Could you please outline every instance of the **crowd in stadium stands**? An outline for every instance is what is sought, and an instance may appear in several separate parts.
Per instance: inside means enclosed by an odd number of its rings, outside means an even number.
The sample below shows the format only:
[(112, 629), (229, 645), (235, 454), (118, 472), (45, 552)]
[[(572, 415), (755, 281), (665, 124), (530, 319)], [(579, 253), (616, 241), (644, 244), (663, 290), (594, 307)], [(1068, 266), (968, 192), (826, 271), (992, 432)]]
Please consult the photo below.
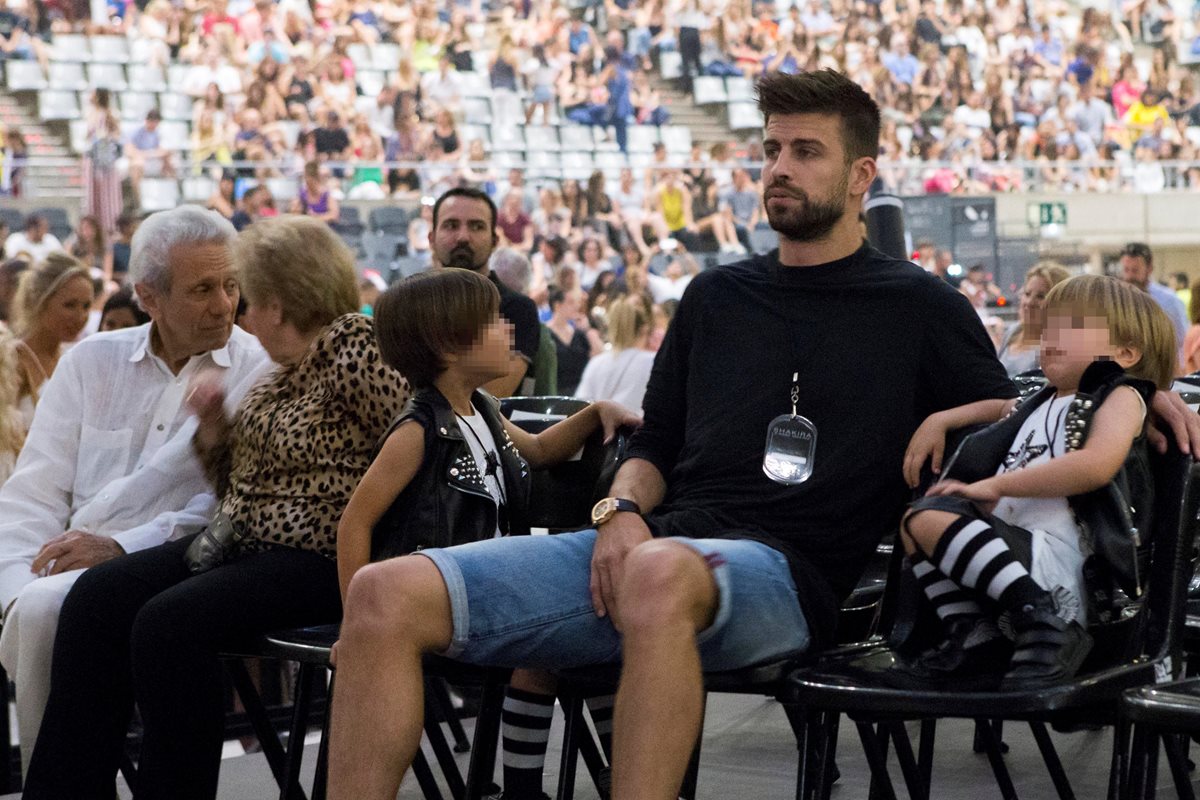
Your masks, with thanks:
[[(472, 118), (463, 75), (486, 75), (492, 130), (521, 123), (582, 123), (625, 151), (631, 124), (665, 125), (671, 116), (652, 80), (665, 53), (678, 54), (685, 89), (695, 76), (745, 76), (831, 67), (845, 72), (870, 91), (885, 109), (884, 176), (902, 193), (1012, 191), (1037, 185), (1077, 191), (1156, 190), (1200, 185), (1200, 170), (1172, 163), (1196, 160), (1200, 136), (1200, 93), (1188, 64), (1200, 58), (1194, 9), (1171, 0), (1124, 2), (1114, 14), (1052, 0), (980, 2), (969, 0), (650, 0), (463, 2), (188, 0), (184, 3), (111, 0), (104, 13), (73, 0), (5, 0), (0, 11), (0, 57), (44, 59), (54, 33), (74, 31), (127, 35), (139, 62), (188, 66), (181, 89), (194, 100), (189, 147), (176, 155), (163, 147), (154, 117), (122, 136), (105, 91), (97, 91), (88, 116), (89, 210), (111, 230), (122, 203), (114, 186), (125, 170), (104, 169), (122, 150), (135, 202), (141, 176), (197, 174), (204, 166), (235, 170), (234, 197), (268, 178), (299, 179), (311, 162), (339, 164), (306, 186), (354, 200), (435, 195), (452, 185), (481, 185), (502, 203), (505, 176)], [(383, 76), (381, 85), (359, 80), (364, 62)], [(733, 183), (722, 165), (716, 190), (719, 195)], [(383, 162), (413, 162), (417, 168), (384, 169)], [(615, 170), (608, 168), (605, 191), (615, 193)], [(731, 150), (753, 159), (753, 143)], [(723, 245), (731, 238), (725, 226), (716, 232)]]

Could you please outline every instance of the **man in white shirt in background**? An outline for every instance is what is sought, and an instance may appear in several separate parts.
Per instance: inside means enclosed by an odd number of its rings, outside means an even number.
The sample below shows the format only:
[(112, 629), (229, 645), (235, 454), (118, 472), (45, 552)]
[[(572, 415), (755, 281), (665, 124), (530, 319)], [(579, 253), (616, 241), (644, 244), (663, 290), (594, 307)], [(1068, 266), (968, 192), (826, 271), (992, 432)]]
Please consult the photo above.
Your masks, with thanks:
[(32, 214), (25, 218), (23, 230), (11, 234), (5, 242), (4, 249), (6, 258), (15, 258), (22, 253), (27, 253), (33, 263), (39, 262), (51, 253), (60, 251), (64, 249), (59, 239), (49, 232), (49, 224), (46, 218), (39, 214)]
[(1133, 242), (1126, 245), (1120, 253), (1120, 262), (1123, 279), (1147, 292), (1160, 305), (1172, 322), (1175, 329), (1177, 345), (1181, 356), (1183, 342), (1190, 325), (1187, 311), (1182, 302), (1172, 290), (1152, 279), (1152, 273), (1154, 268), (1152, 251), (1147, 243)]
[(231, 404), (236, 404), (268, 363), (258, 340), (233, 325), (239, 292), (233, 269), (231, 245), (236, 234), (231, 224), (214, 212), (187, 205), (150, 216), (134, 235), (129, 275), (151, 324), (87, 338), (65, 354), (41, 394), (30, 432), (11, 478), (0, 489), (0, 609), (4, 609), (0, 634), (0, 662), (16, 684), (17, 716), (23, 765), (28, 765), (48, 696), (51, 659), (61, 604), (82, 570), (122, 554), (148, 548), (205, 527), (217, 502), (190, 444), (196, 424), (185, 405), (190, 379), (203, 370), (223, 371)]

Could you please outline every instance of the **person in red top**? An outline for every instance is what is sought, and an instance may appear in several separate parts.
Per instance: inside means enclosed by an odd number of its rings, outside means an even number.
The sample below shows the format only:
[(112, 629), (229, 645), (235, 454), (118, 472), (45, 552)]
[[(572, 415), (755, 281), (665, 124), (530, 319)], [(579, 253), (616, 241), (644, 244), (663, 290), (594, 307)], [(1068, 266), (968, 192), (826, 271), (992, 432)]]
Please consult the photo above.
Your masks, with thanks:
[(241, 31), (238, 19), (228, 14), (228, 0), (214, 0), (211, 11), (204, 16), (201, 25), (204, 36), (212, 36), (219, 27), (226, 26), (231, 29), (234, 35), (238, 35)]

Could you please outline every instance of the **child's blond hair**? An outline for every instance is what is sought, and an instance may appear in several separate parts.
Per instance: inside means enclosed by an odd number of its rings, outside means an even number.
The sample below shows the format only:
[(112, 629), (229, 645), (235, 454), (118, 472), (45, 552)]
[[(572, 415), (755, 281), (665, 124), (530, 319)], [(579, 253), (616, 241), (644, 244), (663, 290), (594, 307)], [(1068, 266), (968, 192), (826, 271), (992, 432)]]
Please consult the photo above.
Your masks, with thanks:
[(1140, 360), (1125, 371), (1132, 376), (1150, 381), (1159, 389), (1169, 389), (1176, 373), (1177, 361), (1176, 335), (1173, 324), (1155, 300), (1146, 292), (1130, 284), (1112, 277), (1093, 275), (1080, 275), (1057, 284), (1046, 297), (1046, 316), (1099, 317), (1105, 318), (1113, 345), (1136, 348), (1141, 354)]

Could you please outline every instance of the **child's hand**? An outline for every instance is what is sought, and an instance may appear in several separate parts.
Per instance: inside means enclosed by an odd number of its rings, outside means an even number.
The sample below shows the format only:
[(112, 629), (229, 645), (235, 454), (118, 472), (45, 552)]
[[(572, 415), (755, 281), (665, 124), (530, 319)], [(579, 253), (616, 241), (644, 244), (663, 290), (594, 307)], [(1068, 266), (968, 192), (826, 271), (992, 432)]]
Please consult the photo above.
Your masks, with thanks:
[(602, 428), (604, 432), (604, 444), (609, 443), (614, 437), (617, 430), (621, 427), (640, 427), (643, 419), (637, 413), (621, 405), (611, 401), (596, 401), (596, 406)]
[(916, 488), (920, 481), (922, 467), (928, 458), (934, 475), (940, 475), (944, 453), (948, 428), (941, 414), (932, 414), (920, 425), (910, 441), (904, 457), (903, 470), (904, 479), (910, 488)]
[(986, 480), (968, 484), (954, 480), (945, 480), (936, 484), (929, 489), (926, 496), (955, 496), (970, 500), (985, 514), (991, 514), (1000, 498), (1000, 493)]

